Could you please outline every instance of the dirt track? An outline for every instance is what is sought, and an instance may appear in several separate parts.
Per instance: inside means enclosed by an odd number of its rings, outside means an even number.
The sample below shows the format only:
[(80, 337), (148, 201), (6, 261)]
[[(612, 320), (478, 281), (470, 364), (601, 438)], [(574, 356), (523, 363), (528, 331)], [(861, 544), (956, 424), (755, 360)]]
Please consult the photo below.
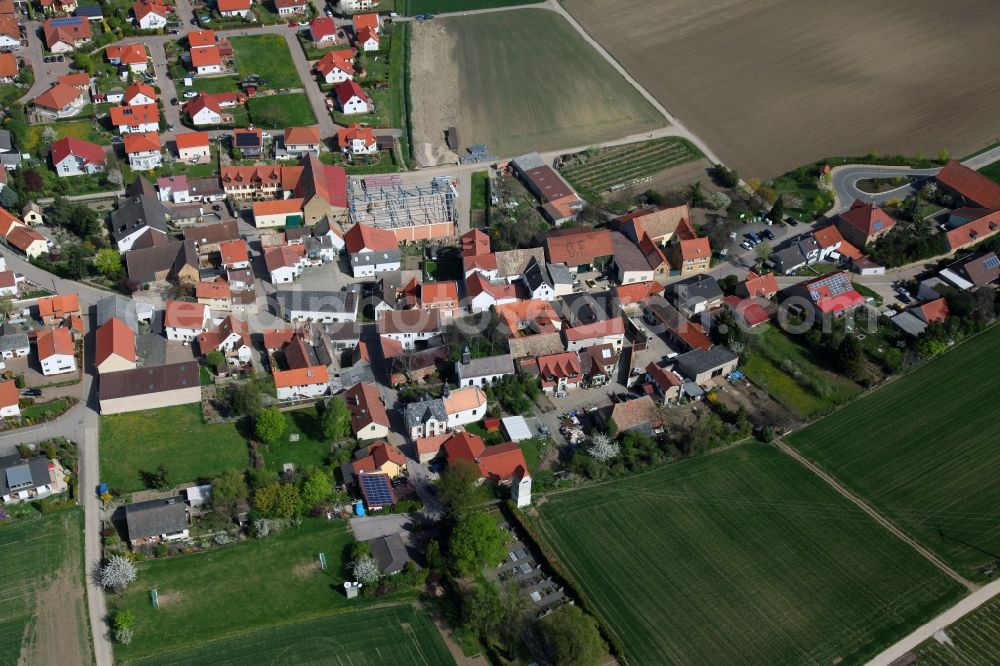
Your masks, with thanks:
[(830, 155), (864, 155), (870, 151), (935, 154), (943, 147), (959, 157), (1000, 137), (995, 111), (1000, 99), (993, 54), (1000, 7), (996, 0), (954, 0), (943, 13), (939, 0), (913, 0), (906, 2), (763, 0), (717, 0), (709, 4), (699, 0), (638, 0), (630, 4), (611, 0), (566, 0), (565, 6), (602, 45), (671, 112), (746, 177), (772, 177), (794, 167)]

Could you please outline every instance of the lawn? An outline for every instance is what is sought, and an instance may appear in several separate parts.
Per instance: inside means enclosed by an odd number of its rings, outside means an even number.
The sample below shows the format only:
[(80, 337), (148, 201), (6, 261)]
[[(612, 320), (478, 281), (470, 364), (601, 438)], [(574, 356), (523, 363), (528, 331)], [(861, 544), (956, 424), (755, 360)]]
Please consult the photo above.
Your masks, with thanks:
[(257, 97), (250, 98), (247, 103), (251, 119), (256, 126), (268, 128), (282, 128), (313, 125), (317, 121), (304, 92), (294, 94)]
[(666, 126), (667, 120), (557, 13), (537, 8), (464, 16), (414, 24), (411, 62), (414, 144), (425, 142), (443, 146), (443, 128), (456, 124), (463, 145), (486, 144), (493, 155), (508, 156), (534, 150), (542, 151), (588, 145)]
[[(241, 91), (239, 78), (235, 76), (215, 76), (211, 77), (197, 77), (193, 79), (191, 89), (198, 92), (212, 93), (237, 92)], [(178, 88), (183, 88), (179, 84)]]
[(403, 160), (411, 159), (410, 148), (411, 122), (409, 116), (410, 99), (407, 90), (409, 82), (410, 26), (405, 23), (394, 26), (390, 50), (390, 71), (389, 75), (392, 125), (404, 130), (403, 135), (398, 138)]
[(22, 418), (36, 420), (43, 418), (47, 415), (55, 415), (64, 412), (69, 406), (69, 401), (65, 398), (60, 398), (44, 403), (40, 403), (21, 409), (21, 414)]
[(380, 90), (369, 88), (365, 90), (371, 98), (375, 110), (366, 114), (344, 114), (336, 110), (333, 115), (334, 121), (338, 124), (346, 126), (356, 123), (377, 128), (387, 128), (393, 126), (392, 105), (392, 96), (389, 90), (384, 89)]
[(134, 662), (146, 665), (179, 666), (209, 662), (218, 666), (241, 666), (250, 663), (296, 664), (329, 663), (362, 666), (367, 664), (444, 665), (455, 663), (436, 628), (426, 613), (406, 604), (341, 613), (313, 620), (281, 625), (208, 643), (193, 649), (153, 656)]
[[(180, 175), (185, 175), (191, 178), (203, 178), (212, 176), (218, 170), (218, 144), (212, 143), (210, 147), (211, 162), (201, 164), (192, 164), (174, 159), (163, 164), (155, 170), (140, 172), (148, 179), (153, 180), (159, 176)], [(121, 160), (120, 165), (125, 183), (130, 183), (138, 172), (133, 171), (125, 161)]]
[(25, 152), (33, 151), (41, 142), (43, 133), (47, 127), (52, 127), (56, 132), (56, 140), (66, 137), (72, 137), (109, 147), (111, 143), (111, 134), (101, 129), (98, 122), (92, 119), (54, 123), (49, 125), (29, 125), (24, 148)]
[(979, 173), (1000, 184), (1000, 162), (995, 162), (979, 170)]
[(154, 470), (161, 461), (166, 465), (172, 482), (176, 484), (213, 476), (228, 468), (244, 469), (248, 462), (247, 442), (234, 424), (203, 424), (200, 405), (193, 404), (100, 417), (101, 481), (125, 492), (137, 491), (145, 488), (140, 472)]
[(774, 326), (769, 325), (762, 333), (752, 335), (747, 359), (741, 368), (750, 379), (800, 418), (808, 419), (826, 411), (860, 393), (862, 387), (846, 378), (817, 366), (808, 350), (796, 343), (793, 338)]
[(668, 168), (701, 158), (702, 154), (695, 146), (685, 139), (674, 137), (641, 142), (599, 150), (591, 150), (576, 154), (564, 164), (560, 171), (581, 196), (592, 202), (597, 200), (612, 187), (634, 183)]
[(471, 174), (471, 208), (474, 210), (482, 210), (486, 208), (489, 200), (489, 175), (487, 171), (478, 171)]
[(0, 550), (3, 554), (5, 576), (0, 583), (0, 664), (26, 663), (91, 663), (90, 629), (84, 596), (83, 575), (83, 512), (77, 508), (40, 517), (33, 517), (0, 527)]
[(995, 326), (945, 354), (789, 438), (790, 443), (871, 503), (890, 519), (969, 578), (982, 579), (980, 568), (996, 561), (1000, 548), (1000, 483), (1000, 458), (996, 454), (1000, 441), (1000, 424), (995, 398), (1000, 390), (1000, 357), (995, 353), (1000, 340), (1000, 327)]
[(626, 659), (633, 664), (858, 664), (960, 597), (965, 590), (791, 458), (764, 444), (746, 444), (720, 453), (689, 459), (637, 476), (552, 495), (540, 508), (542, 533), (596, 609), (624, 642)]
[[(138, 583), (126, 591), (122, 598), (109, 598), (109, 606), (131, 608), (136, 614), (135, 639), (127, 649), (116, 645), (116, 658), (125, 662), (148, 656), (162, 658), (172, 652), (197, 652), (201, 644), (241, 634), (240, 639), (246, 642), (246, 632), (252, 631), (260, 647), (268, 642), (260, 630), (272, 627), (278, 632), (294, 630), (294, 625), (286, 624), (373, 604), (374, 599), (347, 600), (342, 591), (342, 568), (354, 537), (345, 523), (305, 518), (298, 528), (289, 527), (263, 540), (253, 540), (204, 553), (142, 563), (138, 567)], [(279, 657), (286, 644), (277, 641), (269, 643), (267, 649), (275, 650), (274, 663), (283, 663)], [(154, 588), (158, 590), (159, 608), (154, 610), (149, 601), (149, 591)], [(326, 573), (319, 570), (318, 555), (323, 552), (329, 565)]]
[[(464, 11), (521, 5), (534, 4), (531, 0), (398, 0), (406, 5), (404, 14), (412, 16), (423, 13), (438, 13)], [(379, 10), (385, 12), (380, 3)]]
[[(280, 472), (284, 463), (292, 463), (300, 468), (308, 466), (322, 466), (330, 453), (331, 448), (329, 440), (325, 442), (315, 407), (305, 409), (289, 411), (284, 413), (286, 421), (286, 431), (280, 442), (270, 445), (262, 452), (266, 467)], [(299, 434), (299, 440), (295, 442), (290, 441), (289, 436), (293, 434)]]
[(913, 651), (920, 666), (949, 666), (955, 664), (995, 664), (1000, 654), (1000, 599), (994, 599), (944, 630), (952, 646), (941, 645), (934, 637), (928, 639)]
[(235, 37), (231, 38), (236, 66), (241, 79), (253, 74), (257, 75), (269, 83), (267, 87), (274, 89), (291, 88), (301, 88), (302, 85), (288, 49), (285, 39), (278, 35), (267, 34), (261, 35)]

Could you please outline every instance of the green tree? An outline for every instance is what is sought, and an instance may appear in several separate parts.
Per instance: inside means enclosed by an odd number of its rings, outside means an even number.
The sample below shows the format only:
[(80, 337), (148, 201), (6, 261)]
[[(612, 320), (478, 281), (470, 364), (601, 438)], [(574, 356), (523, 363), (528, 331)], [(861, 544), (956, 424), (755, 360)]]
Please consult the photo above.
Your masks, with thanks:
[(20, 199), (15, 189), (11, 187), (4, 187), (0, 192), (0, 206), (10, 212), (17, 214), (19, 213)]
[(96, 270), (103, 275), (109, 278), (114, 278), (120, 275), (122, 271), (122, 264), (120, 252), (113, 248), (101, 248), (95, 255), (92, 262)]
[(311, 469), (301, 481), (301, 497), (303, 506), (309, 508), (314, 506), (328, 497), (332, 491), (332, 487), (329, 475), (323, 471), (318, 469)]
[(285, 432), (286, 426), (285, 416), (275, 407), (269, 407), (259, 412), (255, 418), (255, 433), (258, 439), (265, 443), (270, 444), (277, 442)]
[(778, 195), (768, 215), (768, 219), (775, 223), (781, 222), (784, 218), (784, 203), (783, 196)]
[(321, 417), (321, 423), (324, 435), (327, 439), (334, 440), (339, 440), (351, 436), (351, 415), (346, 404), (342, 398), (334, 396), (330, 398), (322, 412)]
[(475, 584), (462, 600), (462, 611), (465, 624), (470, 627), (483, 638), (485, 642), (497, 641), (502, 631), (504, 620), (504, 604), (500, 596), (498, 588), (491, 582), (485, 580)]
[(275, 481), (259, 488), (254, 492), (253, 499), (253, 507), (257, 513), (264, 516), (271, 517), (277, 515), (278, 497), (281, 485)]
[(226, 401), (232, 414), (238, 416), (254, 416), (263, 409), (262, 394), (268, 391), (267, 380), (264, 376), (254, 376), (247, 380), (230, 384), (226, 397)]
[(739, 177), (736, 172), (721, 164), (716, 164), (714, 167), (713, 172), (719, 183), (725, 187), (730, 188), (735, 187), (739, 181)]
[(281, 484), (278, 489), (276, 500), (275, 512), (278, 517), (285, 518), (290, 518), (299, 515), (302, 509), (302, 499), (298, 487), (292, 484)]
[(0, 316), (6, 318), (10, 316), (14, 309), (12, 296), (6, 295), (0, 297)]
[(164, 490), (171, 488), (172, 485), (168, 470), (164, 462), (160, 462), (157, 466), (155, 471), (150, 474), (150, 483), (155, 489)]
[(862, 345), (856, 336), (848, 334), (843, 339), (838, 347), (837, 357), (838, 365), (843, 373), (851, 378), (856, 379), (860, 377), (863, 371), (864, 361), (864, 350)]
[(773, 251), (772, 246), (766, 242), (761, 242), (755, 249), (758, 265), (762, 266), (771, 258)]
[(938, 152), (938, 163), (944, 164), (948, 162), (950, 158), (949, 151), (943, 148)]
[(438, 496), (445, 506), (445, 516), (452, 520), (457, 520), (487, 499), (484, 487), (478, 484), (481, 477), (478, 467), (470, 461), (457, 459), (450, 463), (445, 471), (441, 475), (438, 487)]
[(554, 666), (570, 665), (575, 666), (596, 666), (601, 663), (607, 652), (607, 647), (600, 635), (596, 620), (585, 613), (576, 605), (564, 604), (538, 622), (538, 626), (546, 654)]
[(206, 362), (217, 372), (226, 365), (225, 355), (220, 350), (212, 350), (205, 355)]
[(691, 207), (703, 207), (706, 201), (706, 197), (702, 183), (700, 181), (696, 181), (688, 187), (686, 192), (689, 203)]
[(243, 473), (235, 469), (227, 469), (214, 479), (212, 489), (212, 502), (215, 510), (232, 519), (236, 516), (239, 504), (247, 499), (248, 489)]
[(942, 354), (947, 350), (947, 344), (945, 341), (932, 339), (922, 338), (917, 345), (917, 349), (920, 355), (925, 358), (928, 358)]
[(476, 512), (465, 515), (458, 519), (449, 544), (449, 555), (453, 570), (460, 575), (469, 575), (486, 564), (494, 565), (500, 562), (504, 556), (505, 548), (505, 537), (491, 515), (483, 512)]
[(134, 626), (135, 618), (134, 612), (129, 609), (119, 609), (114, 612), (112, 625), (117, 632), (123, 629), (130, 629)]

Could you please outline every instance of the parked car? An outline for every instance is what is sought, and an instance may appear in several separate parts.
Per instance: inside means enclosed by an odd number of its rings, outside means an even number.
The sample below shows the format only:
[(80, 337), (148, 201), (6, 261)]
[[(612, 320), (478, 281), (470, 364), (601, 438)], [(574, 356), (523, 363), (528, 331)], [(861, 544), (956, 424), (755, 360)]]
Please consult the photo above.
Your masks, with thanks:
[(740, 244), (740, 247), (744, 248), (746, 250), (751, 250), (753, 247), (753, 245), (747, 241), (745, 241)]
[(175, 97), (171, 99), (170, 104), (173, 106), (177, 106), (178, 104), (178, 99)]
[(767, 229), (762, 232), (762, 233), (768, 240), (772, 240), (772, 242), (775, 238), (775, 237), (772, 231), (768, 229)]
[(785, 221), (788, 225), (794, 227), (799, 225), (798, 221), (793, 218), (789, 217)]
[(174, 124), (170, 123), (167, 126), (167, 130), (171, 132), (173, 132), (175, 128)]
[(21, 397), (42, 397), (42, 390), (38, 388), (29, 388), (21, 391)]
[(198, 96), (198, 93), (195, 91), (188, 90), (190, 91), (185, 91), (184, 95), (182, 95), (186, 98), (193, 98)]
[(58, 56), (57, 57), (57, 61), (60, 63), (64, 62), (65, 59), (64, 56), (60, 55)]
[(422, 21), (426, 18), (423, 14), (419, 14), (414, 16), (414, 20), (417, 21)]

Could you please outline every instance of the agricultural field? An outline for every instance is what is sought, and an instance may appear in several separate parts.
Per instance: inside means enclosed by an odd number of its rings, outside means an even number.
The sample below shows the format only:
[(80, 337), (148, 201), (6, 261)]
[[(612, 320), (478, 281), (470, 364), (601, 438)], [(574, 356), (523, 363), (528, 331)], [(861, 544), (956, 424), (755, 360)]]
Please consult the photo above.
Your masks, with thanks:
[(462, 147), (485, 143), (492, 154), (505, 158), (529, 151), (581, 147), (666, 126), (666, 120), (559, 15), (549, 10), (524, 9), (512, 11), (455, 17), (416, 23), (412, 26), (411, 80), (414, 157), (423, 166), (457, 159), (444, 143), (444, 131), (450, 126), (457, 126)]
[(934, 638), (928, 639), (912, 652), (917, 658), (916, 663), (922, 666), (949, 666), (955, 664), (985, 664), (996, 663), (1000, 650), (1000, 599), (994, 599), (952, 625), (948, 626), (945, 630), (949, 643), (942, 643)]
[[(943, 147), (957, 155), (966, 154), (996, 139), (995, 109), (1000, 101), (1000, 87), (994, 86), (958, 109), (952, 101), (993, 75), (994, 61), (984, 57), (995, 41), (995, 27), (1000, 21), (1000, 4), (989, 0), (957, 0), (942, 17), (938, 0), (914, 0), (902, 12), (897, 4), (851, 0), (821, 3), (780, 0), (747, 3), (742, 0), (722, 0), (709, 4), (696, 0), (619, 2), (615, 0), (566, 0), (564, 6), (645, 88), (743, 177), (765, 180), (829, 155), (863, 155), (874, 149), (883, 154), (936, 154)], [(962, 33), (963, 48), (955, 49), (952, 35)], [(871, 118), (891, 118), (892, 122), (872, 123)]]
[(723, 664), (858, 663), (898, 639), (962, 595), (965, 590), (796, 461), (774, 448), (753, 442), (718, 453), (674, 463), (648, 473), (553, 495), (539, 508), (541, 532), (599, 614), (624, 643), (625, 657), (632, 664)]
[(314, 125), (317, 121), (305, 93), (294, 93), (285, 95), (262, 96), (250, 98), (247, 103), (250, 116), (255, 126), (271, 128), (281, 128)]
[[(406, 8), (401, 13), (411, 16), (418, 14), (466, 11), (503, 7), (535, 4), (541, 0), (397, 0), (397, 6)], [(380, 3), (379, 7), (380, 11), (385, 11)]]
[(1000, 440), (1000, 427), (994, 398), (1000, 390), (1000, 359), (995, 352), (1000, 340), (1000, 327), (996, 326), (828, 417), (792, 435), (788, 442), (865, 499), (894, 523), (936, 553), (966, 577), (983, 580), (982, 568), (995, 563), (1000, 547), (1000, 483), (1000, 458), (995, 454)]
[(38, 517), (25, 518), (16, 523), (0, 526), (0, 550), (3, 554), (4, 575), (0, 585), (0, 664), (92, 664), (93, 660), (83, 577), (83, 509), (72, 509)]
[(808, 351), (801, 346), (790, 336), (772, 324), (763, 331), (752, 335), (746, 362), (740, 367), (749, 378), (799, 418), (808, 420), (852, 398), (861, 392), (861, 387), (847, 378), (818, 366)]
[[(353, 537), (346, 523), (305, 518), (299, 527), (289, 527), (263, 540), (255, 539), (204, 553), (145, 562), (138, 564), (138, 581), (119, 598), (109, 599), (109, 606), (133, 609), (136, 616), (134, 641), (128, 646), (116, 646), (116, 657), (124, 663), (148, 657), (160, 659), (178, 652), (187, 656), (221, 640), (246, 641), (246, 633), (253, 631), (256, 646), (275, 651), (275, 660), (287, 646), (282, 642), (266, 643), (271, 632), (299, 632), (317, 637), (317, 627), (299, 627), (291, 623), (362, 608), (375, 602), (366, 598), (348, 600), (342, 592), (344, 557), (348, 558)], [(319, 568), (318, 553), (325, 553), (328, 564), (326, 573)], [(153, 608), (150, 601), (150, 590), (156, 588), (160, 608)]]
[(565, 163), (560, 169), (561, 173), (580, 195), (590, 202), (598, 201), (612, 186), (626, 186), (649, 177), (665, 169), (702, 158), (701, 152), (687, 140), (673, 137), (665, 138), (579, 153)]
[(324, 663), (362, 665), (389, 664), (423, 666), (431, 664), (444, 666), (455, 663), (428, 615), (409, 605), (400, 604), (382, 608), (347, 612), (317, 619), (281, 625), (247, 634), (241, 634), (185, 650), (124, 662), (149, 666), (187, 666), (191, 664), (208, 662), (220, 666), (242, 666), (249, 663), (300, 664)]
[(273, 89), (301, 88), (302, 84), (284, 38), (278, 35), (265, 34), (261, 35), (234, 37), (230, 39), (232, 44), (235, 63), (240, 79), (256, 74), (268, 83), (266, 87)]
[(213, 476), (228, 468), (244, 469), (247, 465), (249, 458), (246, 440), (233, 423), (205, 425), (202, 420), (200, 405), (192, 404), (101, 417), (100, 430), (101, 481), (126, 493), (145, 489), (142, 473), (154, 471), (159, 463), (164, 463), (167, 467), (171, 481), (175, 484)]

